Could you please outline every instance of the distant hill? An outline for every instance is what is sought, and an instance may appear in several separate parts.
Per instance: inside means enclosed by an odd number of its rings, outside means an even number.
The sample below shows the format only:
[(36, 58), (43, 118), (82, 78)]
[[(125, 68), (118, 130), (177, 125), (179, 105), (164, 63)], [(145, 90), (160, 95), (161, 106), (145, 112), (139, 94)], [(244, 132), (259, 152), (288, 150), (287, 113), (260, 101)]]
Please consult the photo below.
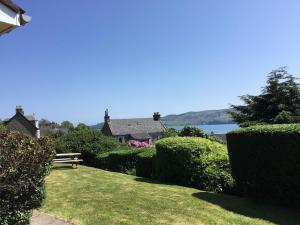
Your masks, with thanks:
[[(195, 125), (203, 125), (208, 124), (206, 125), (217, 124), (230, 124), (234, 123), (231, 118), (226, 112), (231, 110), (233, 109), (222, 109), (218, 110), (209, 110), (194, 112), (189, 112), (181, 114), (175, 115), (168, 115), (162, 118), (161, 120), (168, 126), (176, 126)], [(102, 129), (104, 123), (99, 123), (95, 125), (90, 126), (92, 127), (90, 128), (97, 129)]]
[(164, 121), (167, 126), (193, 125), (218, 124), (229, 124), (234, 123), (231, 118), (226, 112), (232, 110), (230, 109), (222, 109), (220, 110), (208, 110), (196, 112), (189, 112), (177, 115), (168, 115), (164, 117), (162, 117), (162, 121)]
[(101, 123), (99, 123), (95, 125), (90, 126), (92, 129), (101, 130), (104, 124), (103, 122)]

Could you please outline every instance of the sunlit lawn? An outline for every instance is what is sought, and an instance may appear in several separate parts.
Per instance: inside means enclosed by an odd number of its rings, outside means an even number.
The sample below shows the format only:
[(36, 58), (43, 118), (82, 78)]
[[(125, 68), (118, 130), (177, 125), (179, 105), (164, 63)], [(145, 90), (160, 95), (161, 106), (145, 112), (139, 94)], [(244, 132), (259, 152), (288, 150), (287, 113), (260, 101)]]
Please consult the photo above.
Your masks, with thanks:
[(63, 219), (68, 220), (78, 225), (119, 224), (239, 224), (243, 225), (248, 224), (300, 224), (300, 212), (295, 210), (263, 205), (238, 197), (214, 194), (180, 186), (154, 183), (149, 180), (123, 174), (104, 171), (99, 169), (80, 166), (76, 169), (72, 169), (62, 168), (53, 170), (47, 180), (47, 197), (44, 205), (41, 210), (42, 211)]

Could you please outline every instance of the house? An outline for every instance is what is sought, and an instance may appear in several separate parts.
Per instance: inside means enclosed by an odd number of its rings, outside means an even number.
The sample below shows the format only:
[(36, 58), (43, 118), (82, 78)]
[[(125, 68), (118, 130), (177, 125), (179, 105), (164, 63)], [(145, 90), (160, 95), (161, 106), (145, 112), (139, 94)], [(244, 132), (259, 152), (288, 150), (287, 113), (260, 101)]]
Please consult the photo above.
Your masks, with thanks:
[(25, 11), (17, 5), (10, 0), (0, 0), (0, 36), (11, 31), (12, 30), (16, 28), (24, 25), (29, 22), (30, 22), (31, 18), (30, 16), (25, 15)]
[(131, 140), (136, 140), (146, 142), (153, 145), (153, 142), (161, 137), (163, 132), (167, 130), (165, 126), (160, 119), (161, 117), (158, 112), (154, 113), (153, 118), (145, 118), (123, 119), (111, 119), (106, 109), (104, 119), (104, 123), (103, 127), (101, 131), (106, 135), (115, 137), (121, 143), (125, 143)]
[(26, 116), (24, 115), (24, 111), (22, 107), (21, 106), (17, 106), (15, 115), (11, 118), (4, 121), (4, 125), (10, 130), (18, 131), (32, 136), (38, 138), (40, 138), (40, 135), (39, 122), (35, 117), (34, 115), (30, 115)]

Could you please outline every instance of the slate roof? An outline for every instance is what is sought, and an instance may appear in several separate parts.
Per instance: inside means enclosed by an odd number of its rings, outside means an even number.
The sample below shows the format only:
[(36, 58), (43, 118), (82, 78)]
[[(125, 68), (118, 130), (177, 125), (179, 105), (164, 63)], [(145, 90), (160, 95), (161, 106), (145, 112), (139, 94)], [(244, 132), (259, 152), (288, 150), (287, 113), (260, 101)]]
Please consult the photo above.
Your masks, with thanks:
[(112, 135), (123, 135), (142, 134), (159, 133), (164, 131), (167, 129), (166, 128), (163, 123), (160, 120), (156, 121), (152, 119), (154, 118), (137, 118), (135, 119), (113, 119), (108, 122), (108, 124), (112, 133)]
[[(30, 121), (36, 121), (36, 119), (34, 115), (25, 115), (25, 118)], [(4, 122), (6, 122), (10, 120), (12, 118), (8, 118), (4, 119)]]
[(144, 140), (151, 139), (151, 136), (149, 134), (145, 133), (140, 133), (136, 134), (130, 134), (131, 138), (135, 139), (136, 140)]

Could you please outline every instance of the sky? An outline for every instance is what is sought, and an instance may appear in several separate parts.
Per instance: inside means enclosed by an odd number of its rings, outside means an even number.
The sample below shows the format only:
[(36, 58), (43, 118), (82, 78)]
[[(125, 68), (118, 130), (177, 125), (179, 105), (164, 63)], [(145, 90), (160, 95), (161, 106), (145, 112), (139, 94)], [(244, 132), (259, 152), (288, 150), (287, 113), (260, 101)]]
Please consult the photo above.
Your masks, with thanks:
[(288, 66), (289, 72), (294, 75), (300, 75), (300, 0), (254, 0), (250, 1), (230, 0), (88, 0), (53, 0), (49, 1), (33, 0), (14, 0), (33, 18), (29, 24), (0, 37), (0, 78), (1, 82), (0, 93), (0, 119), (13, 116), (16, 105), (22, 105), (27, 114), (35, 113), (37, 117), (59, 122), (69, 120), (74, 123), (83, 122), (87, 124), (95, 124), (103, 121), (104, 112), (107, 107), (112, 118), (152, 117), (153, 112), (158, 111), (163, 115), (184, 113), (185, 112), (227, 108), (232, 104), (240, 104), (239, 96), (245, 94), (259, 94), (269, 72), (281, 66)]

